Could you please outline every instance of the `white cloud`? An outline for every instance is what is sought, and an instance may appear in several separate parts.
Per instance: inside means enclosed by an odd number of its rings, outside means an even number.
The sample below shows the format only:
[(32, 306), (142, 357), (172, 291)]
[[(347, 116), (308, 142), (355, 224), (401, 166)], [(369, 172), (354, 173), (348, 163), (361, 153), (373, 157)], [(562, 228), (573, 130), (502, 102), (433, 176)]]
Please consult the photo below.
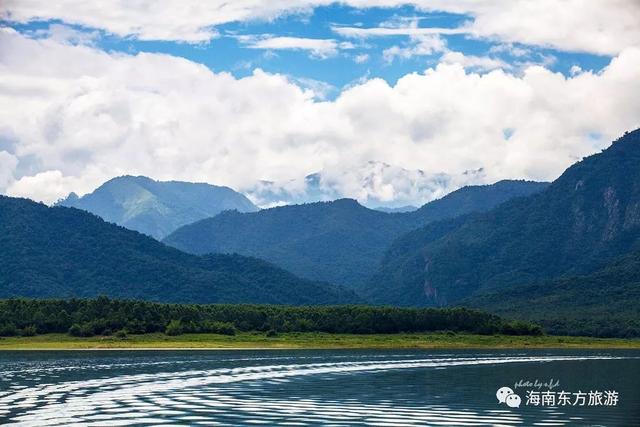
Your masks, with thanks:
[(370, 60), (370, 55), (368, 54), (360, 54), (358, 55), (357, 55), (353, 58), (355, 63), (361, 64), (365, 63)]
[(76, 44), (93, 45), (100, 35), (98, 31), (81, 31), (66, 25), (58, 24), (51, 24), (45, 29), (34, 30), (30, 35), (37, 38), (48, 38), (52, 40), (67, 44)]
[(287, 76), (290, 81), (296, 84), (301, 88), (305, 90), (310, 91), (314, 99), (322, 101), (328, 98), (339, 90), (334, 86), (325, 82), (309, 78), (303, 78), (292, 76)]
[(447, 64), (458, 64), (465, 68), (475, 69), (484, 71), (488, 71), (501, 68), (502, 69), (509, 70), (512, 66), (499, 59), (482, 56), (464, 55), (463, 53), (454, 51), (447, 51), (440, 59), (441, 62)]
[(429, 56), (437, 52), (442, 52), (446, 50), (446, 42), (438, 35), (421, 35), (412, 37), (409, 45), (404, 47), (397, 46), (393, 46), (384, 50), (383, 53), (383, 57), (386, 62), (393, 62), (394, 58), (409, 59), (418, 56)]
[(573, 76), (582, 72), (583, 71), (581, 67), (577, 65), (573, 65), (570, 69), (570, 74)]
[[(624, 49), (601, 73), (583, 72), (569, 78), (540, 66), (529, 67), (519, 75), (497, 70), (482, 74), (466, 71), (459, 63), (442, 63), (423, 72), (403, 76), (393, 87), (379, 79), (371, 79), (344, 89), (334, 101), (321, 101), (287, 77), (257, 70), (249, 77), (238, 79), (227, 73), (215, 73), (204, 66), (171, 55), (106, 53), (86, 45), (71, 45), (48, 39), (30, 39), (7, 28), (0, 30), (0, 130), (12, 140), (3, 157), (13, 169), (5, 186), (10, 194), (20, 194), (51, 202), (71, 191), (86, 192), (113, 176), (127, 173), (147, 175), (157, 179), (204, 181), (243, 189), (262, 179), (284, 182), (321, 170), (347, 171), (374, 159), (409, 170), (421, 169), (430, 175), (442, 173), (455, 177), (467, 170), (484, 168), (483, 183), (505, 178), (553, 179), (578, 158), (603, 148), (603, 144), (640, 124), (640, 48)], [(367, 197), (387, 199), (393, 178), (367, 189)], [(351, 177), (337, 173), (334, 182), (349, 193)], [(588, 136), (595, 133), (603, 136), (598, 141)], [(393, 186), (393, 193), (403, 194), (400, 187)], [(14, 157), (19, 164), (11, 166)]]
[(473, 15), (475, 19), (466, 25), (469, 33), (477, 37), (555, 48), (560, 50), (588, 52), (606, 55), (614, 55), (631, 46), (640, 46), (640, 3), (636, 0), (566, 0), (560, 2), (556, 0), (512, 0), (510, 1), (486, 1), (480, 2), (464, 1), (450, 2), (447, 6), (444, 1), (436, 2), (441, 4), (434, 6), (454, 10), (464, 11)]
[[(614, 55), (631, 46), (640, 46), (640, 3), (636, 0), (508, 0), (413, 0), (343, 0), (344, 4), (357, 8), (394, 7), (410, 4), (423, 11), (441, 11), (469, 15), (472, 19), (461, 29), (412, 29), (410, 34), (401, 28), (337, 29), (342, 34), (356, 36), (394, 34), (416, 35), (421, 34), (457, 34), (463, 31), (476, 37), (541, 46), (548, 46), (562, 50), (590, 52), (609, 55)], [(332, 4), (334, 0), (207, 0), (139, 0), (134, 2), (122, 0), (103, 0), (96, 2), (77, 0), (4, 0), (0, 19), (16, 22), (57, 19), (70, 23), (100, 29), (121, 36), (131, 36), (146, 40), (173, 40), (189, 42), (205, 42), (217, 36), (216, 26), (226, 23), (259, 19), (273, 19), (285, 14), (307, 14), (315, 7)]]
[(465, 33), (478, 38), (495, 40), (508, 43), (517, 43), (554, 48), (559, 50), (587, 52), (605, 55), (614, 55), (629, 47), (640, 46), (640, 3), (636, 0), (538, 0), (534, 1), (528, 0), (417, 0), (408, 2), (397, 0), (378, 0), (373, 2), (364, 0), (350, 0), (349, 4), (358, 7), (386, 6), (391, 7), (407, 3), (427, 12), (440, 11), (468, 15), (472, 18), (459, 28), (416, 28), (409, 26), (402, 28), (375, 27), (371, 28), (344, 28), (336, 27), (336, 31), (345, 36), (363, 37), (393, 35), (440, 34), (456, 34)]
[(246, 47), (254, 49), (277, 50), (305, 50), (310, 52), (313, 57), (322, 59), (337, 55), (339, 50), (349, 49), (353, 49), (353, 44), (348, 42), (341, 42), (331, 39), (318, 39), (294, 37), (276, 37), (270, 36), (266, 37), (244, 36), (237, 37)]
[(429, 201), (443, 196), (454, 189), (471, 182), (479, 182), (482, 178), (482, 173), (471, 173), (452, 176), (440, 173), (430, 174), (420, 170), (409, 170), (379, 161), (370, 161), (360, 164), (353, 164), (348, 161), (342, 164), (337, 163), (304, 178), (282, 182), (261, 182), (245, 190), (254, 203), (264, 208), (286, 204), (333, 200), (346, 197), (356, 199), (362, 204), (372, 207), (384, 206), (391, 207), (400, 207), (410, 205), (421, 205)]
[(333, 26), (332, 28), (334, 32), (345, 37), (358, 38), (397, 36), (415, 36), (442, 35), (464, 34), (469, 32), (465, 29), (445, 28), (436, 28), (432, 27), (426, 28), (418, 28), (413, 26), (399, 27), (374, 27), (370, 28), (338, 26)]
[(18, 163), (18, 159), (16, 157), (5, 151), (0, 151), (0, 192), (5, 191), (8, 185), (13, 181), (14, 177), (14, 173)]
[[(399, 207), (413, 204), (418, 206), (432, 200), (443, 196), (449, 192), (471, 181), (466, 175), (460, 174), (453, 176), (442, 173), (427, 173), (421, 170), (409, 170), (379, 161), (370, 161), (359, 165), (345, 164), (332, 164), (319, 173), (319, 188), (326, 194), (357, 199), (360, 203), (373, 207), (385, 205), (391, 207)], [(477, 182), (483, 177), (475, 175), (472, 182)]]
[(32, 176), (26, 176), (15, 182), (7, 189), (6, 193), (11, 196), (18, 197), (26, 197), (31, 199), (48, 203), (52, 203), (58, 200), (60, 196), (68, 193), (67, 189), (71, 187), (78, 186), (80, 179), (75, 177), (68, 177), (63, 175), (61, 171), (57, 170), (53, 170), (38, 173)]
[(504, 44), (498, 44), (490, 47), (489, 53), (506, 53), (514, 57), (521, 58), (530, 55), (531, 50), (516, 46), (510, 43)]

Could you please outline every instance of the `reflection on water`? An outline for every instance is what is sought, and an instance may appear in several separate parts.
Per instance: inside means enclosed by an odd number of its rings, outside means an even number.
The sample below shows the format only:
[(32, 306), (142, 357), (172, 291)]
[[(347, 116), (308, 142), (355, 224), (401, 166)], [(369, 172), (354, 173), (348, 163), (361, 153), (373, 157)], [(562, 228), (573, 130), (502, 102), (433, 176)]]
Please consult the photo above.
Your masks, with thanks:
[[(640, 420), (640, 353), (625, 351), (591, 352), (587, 351), (307, 351), (80, 352), (7, 352), (0, 354), (0, 424), (35, 425), (142, 425), (149, 424), (194, 425), (389, 425), (581, 425), (632, 426)], [(503, 386), (513, 386), (518, 380), (559, 380), (561, 389), (572, 391), (617, 390), (621, 397), (617, 407), (531, 407), (523, 405), (513, 409), (498, 404), (494, 391)]]

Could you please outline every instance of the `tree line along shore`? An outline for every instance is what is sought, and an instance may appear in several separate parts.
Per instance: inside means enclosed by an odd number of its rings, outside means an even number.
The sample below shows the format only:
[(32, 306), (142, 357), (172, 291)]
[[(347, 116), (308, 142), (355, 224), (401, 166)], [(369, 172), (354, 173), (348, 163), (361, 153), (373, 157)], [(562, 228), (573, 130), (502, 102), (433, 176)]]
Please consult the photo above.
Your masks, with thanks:
[(384, 334), (444, 332), (489, 335), (538, 336), (543, 334), (541, 327), (529, 322), (507, 320), (481, 311), (462, 308), (407, 308), (346, 305), (342, 306), (299, 306), (227, 304), (198, 305), (194, 304), (169, 304), (128, 300), (116, 300), (105, 297), (92, 299), (47, 300), (25, 299), (0, 300), (0, 336), (30, 336), (55, 333), (68, 334), (75, 337), (110, 336), (123, 337), (133, 334), (163, 333), (169, 336), (204, 333), (233, 336), (239, 333), (258, 332), (273, 336), (280, 333), (309, 332), (336, 334)]

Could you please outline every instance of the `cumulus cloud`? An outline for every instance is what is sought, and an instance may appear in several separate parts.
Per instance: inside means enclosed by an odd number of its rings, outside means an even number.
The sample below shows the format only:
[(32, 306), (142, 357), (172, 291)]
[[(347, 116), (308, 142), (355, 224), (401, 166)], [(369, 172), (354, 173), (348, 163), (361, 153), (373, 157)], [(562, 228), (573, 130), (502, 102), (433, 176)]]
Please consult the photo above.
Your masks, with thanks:
[[(640, 45), (640, 3), (636, 0), (567, 0), (560, 2), (556, 0), (483, 0), (345, 0), (341, 3), (355, 8), (388, 7), (411, 5), (426, 12), (439, 11), (468, 15), (470, 19), (463, 27), (456, 29), (412, 29), (411, 35), (424, 34), (450, 34), (467, 33), (475, 37), (557, 48), (561, 50), (582, 51), (615, 56), (627, 47)], [(217, 36), (216, 26), (226, 23), (262, 19), (272, 19), (287, 14), (308, 13), (317, 7), (332, 4), (333, 0), (213, 0), (205, 2), (200, 0), (139, 0), (134, 2), (121, 0), (103, 0), (96, 2), (77, 0), (4, 0), (0, 18), (12, 22), (59, 19), (65, 22), (103, 30), (123, 37), (130, 36), (145, 40), (172, 40), (190, 42), (205, 42)], [(399, 34), (409, 35), (400, 28), (381, 28), (370, 29), (338, 28), (340, 34), (356, 36)]]
[(71, 187), (80, 185), (80, 178), (74, 177), (64, 176), (60, 170), (52, 170), (38, 173), (32, 176), (26, 176), (15, 182), (7, 189), (7, 194), (11, 196), (20, 197), (26, 197), (38, 201), (49, 203), (57, 201), (60, 197), (56, 196), (68, 193), (67, 189)]
[(469, 13), (475, 18), (464, 26), (470, 34), (480, 38), (487, 38), (555, 48), (560, 50), (586, 52), (607, 55), (614, 55), (631, 46), (640, 46), (640, 2), (633, 0), (568, 0), (560, 2), (553, 0), (513, 0), (508, 2), (500, 1), (474, 2), (470, 1), (449, 2), (448, 6), (442, 1), (425, 3), (437, 4), (435, 8), (443, 7), (451, 11)]
[[(32, 39), (6, 28), (0, 30), (0, 134), (12, 136), (0, 157), (3, 167), (6, 192), (51, 202), (73, 190), (84, 194), (116, 174), (139, 174), (161, 179), (205, 181), (241, 189), (251, 187), (259, 179), (286, 183), (320, 170), (348, 171), (373, 160), (434, 176), (440, 173), (455, 177), (469, 170), (485, 169), (478, 181), (489, 182), (504, 178), (553, 179), (578, 158), (599, 150), (624, 131), (640, 126), (640, 48), (625, 48), (600, 74), (584, 71), (570, 78), (535, 65), (515, 75), (501, 69), (483, 73), (467, 70), (458, 63), (441, 63), (422, 72), (405, 75), (392, 86), (380, 79), (364, 80), (342, 91), (333, 101), (322, 101), (288, 77), (257, 70), (246, 78), (236, 78), (227, 73), (215, 73), (202, 65), (169, 55), (108, 53), (89, 46), (46, 39)], [(386, 200), (389, 194), (401, 194), (399, 180), (389, 178), (367, 188), (366, 197)], [(358, 180), (336, 172), (331, 184), (349, 195), (358, 196)]]

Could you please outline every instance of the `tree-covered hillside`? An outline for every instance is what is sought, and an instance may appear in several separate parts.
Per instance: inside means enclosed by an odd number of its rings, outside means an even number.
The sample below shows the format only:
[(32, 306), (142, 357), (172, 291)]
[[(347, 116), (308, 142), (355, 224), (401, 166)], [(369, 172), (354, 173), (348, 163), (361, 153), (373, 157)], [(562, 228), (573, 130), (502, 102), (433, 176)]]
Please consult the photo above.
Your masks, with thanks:
[(419, 226), (423, 226), (435, 221), (454, 218), (471, 213), (486, 212), (509, 200), (537, 193), (547, 188), (550, 183), (519, 180), (503, 180), (490, 185), (466, 186), (447, 195), (442, 198), (426, 204), (414, 211), (405, 214), (407, 219), (412, 219)]
[(502, 290), (473, 297), (463, 303), (469, 306), (489, 310), (495, 313), (513, 318), (531, 320), (543, 325), (550, 332), (565, 335), (583, 335), (609, 337), (640, 337), (640, 252), (635, 252), (618, 259), (602, 269), (589, 275), (568, 277), (521, 286), (511, 287), (508, 291)]
[(405, 231), (403, 223), (394, 215), (368, 209), (349, 199), (343, 199), (332, 202), (322, 202), (300, 205), (293, 205), (246, 214), (235, 212), (224, 212), (216, 217), (183, 227), (165, 239), (165, 243), (186, 251), (198, 254), (211, 253), (236, 253), (263, 258), (304, 277), (314, 277), (336, 283), (353, 283), (364, 279), (372, 263), (382, 252), (387, 244)]
[(471, 212), (487, 210), (511, 198), (532, 194), (545, 188), (547, 184), (523, 181), (502, 181), (493, 185), (468, 187), (460, 189), (413, 212), (391, 214), (365, 208), (355, 201), (350, 199), (280, 207), (251, 213), (225, 212), (215, 217), (182, 227), (166, 238), (164, 242), (179, 249), (196, 254), (215, 253), (235, 253), (262, 258), (306, 278), (324, 280), (352, 287), (367, 281), (392, 241), (404, 233), (436, 220), (455, 217)]
[(42, 298), (91, 297), (99, 295), (121, 298), (133, 298), (169, 302), (211, 303), (215, 302), (293, 304), (331, 304), (357, 302), (358, 298), (350, 292), (328, 284), (301, 279), (264, 261), (235, 255), (194, 256), (166, 246), (149, 237), (106, 222), (96, 216), (77, 209), (61, 207), (52, 208), (24, 199), (0, 197), (0, 297), (20, 296)]
[(91, 193), (79, 198), (73, 193), (66, 199), (58, 202), (58, 205), (78, 208), (95, 214), (108, 221), (156, 238), (161, 239), (181, 226), (206, 218), (214, 216), (225, 210), (237, 210), (241, 212), (252, 212), (258, 209), (243, 195), (227, 187), (214, 186), (209, 184), (172, 181), (165, 182), (153, 180), (143, 176), (122, 176), (110, 180)]
[(528, 197), (509, 201), (489, 212), (474, 217), (441, 238), (433, 239), (429, 227), (398, 240), (390, 251), (382, 267), (368, 286), (368, 296), (378, 303), (408, 305), (449, 305), (467, 297), (500, 289), (507, 293), (509, 287), (564, 275), (586, 274), (601, 268), (616, 257), (640, 248), (640, 129), (627, 134), (602, 153), (588, 157), (571, 167), (545, 190)]

